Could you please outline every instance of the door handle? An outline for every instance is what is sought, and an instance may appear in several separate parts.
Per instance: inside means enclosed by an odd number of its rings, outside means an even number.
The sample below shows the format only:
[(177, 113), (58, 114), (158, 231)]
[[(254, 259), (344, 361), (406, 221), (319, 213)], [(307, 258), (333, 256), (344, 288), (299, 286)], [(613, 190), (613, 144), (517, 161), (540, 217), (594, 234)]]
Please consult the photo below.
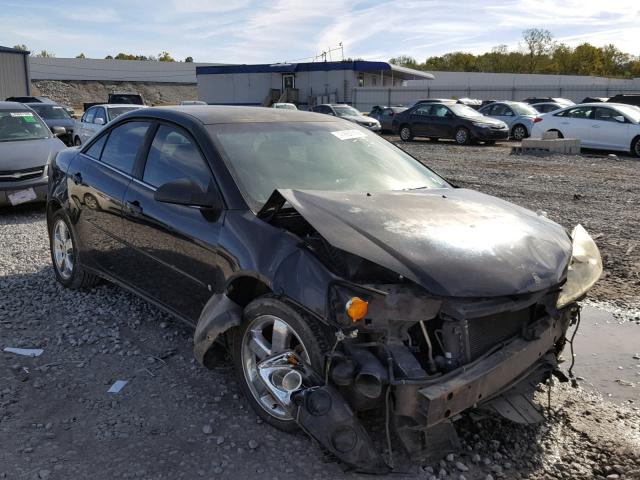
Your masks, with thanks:
[(132, 215), (141, 215), (143, 211), (143, 208), (142, 208), (137, 200), (135, 200), (131, 202), (127, 201), (125, 205), (126, 206), (126, 210)]
[(71, 175), (72, 180), (76, 185), (78, 184), (82, 184), (82, 176), (80, 172), (77, 172)]

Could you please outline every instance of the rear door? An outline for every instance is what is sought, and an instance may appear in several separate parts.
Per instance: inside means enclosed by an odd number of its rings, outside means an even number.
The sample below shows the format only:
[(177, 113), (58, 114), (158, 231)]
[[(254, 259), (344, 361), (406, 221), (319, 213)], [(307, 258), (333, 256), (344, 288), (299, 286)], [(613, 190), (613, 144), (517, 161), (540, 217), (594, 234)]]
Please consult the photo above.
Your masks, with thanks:
[[(602, 148), (620, 149), (629, 150), (631, 142), (630, 124), (624, 116), (619, 112), (609, 107), (597, 107), (594, 109), (593, 120), (591, 127), (592, 131), (592, 139), (594, 146), (598, 145)], [(620, 119), (624, 119), (621, 123)]]
[(128, 252), (123, 241), (122, 207), (125, 192), (131, 180), (136, 157), (140, 154), (144, 139), (150, 124), (145, 121), (132, 121), (120, 125), (99, 135), (74, 158), (68, 170), (69, 180), (68, 187), (70, 199), (80, 208), (76, 227), (89, 261), (111, 275), (119, 279), (125, 279)]
[(211, 211), (195, 207), (158, 202), (153, 198), (157, 188), (171, 181), (187, 178), (194, 181), (204, 190), (217, 188), (212, 173), (198, 145), (188, 132), (176, 125), (163, 123), (158, 125), (149, 146), (147, 155), (125, 193), (124, 206), (125, 234), (128, 242), (136, 252), (128, 277), (129, 281), (135, 288), (184, 317), (196, 322), (203, 307), (213, 293), (221, 290), (224, 276), (218, 267), (217, 245), (220, 229), (224, 219), (224, 211)]

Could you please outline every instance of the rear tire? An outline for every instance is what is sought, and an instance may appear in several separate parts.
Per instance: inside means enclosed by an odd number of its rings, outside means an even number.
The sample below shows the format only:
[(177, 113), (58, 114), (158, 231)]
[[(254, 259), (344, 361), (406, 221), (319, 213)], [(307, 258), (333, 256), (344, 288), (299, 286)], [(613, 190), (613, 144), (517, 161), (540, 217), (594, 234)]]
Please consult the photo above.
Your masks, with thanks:
[(402, 141), (408, 142), (413, 140), (414, 136), (410, 126), (408, 125), (404, 125), (402, 126), (401, 126), (399, 134)]
[[(329, 349), (324, 332), (318, 322), (302, 311), (268, 294), (253, 301), (244, 309), (242, 325), (232, 331), (232, 348), (234, 368), (243, 393), (254, 410), (265, 422), (285, 432), (294, 432), (299, 428), (294, 419), (273, 400), (258, 377), (257, 365), (261, 359), (279, 352), (292, 349), (318, 373), (323, 373), (324, 353)], [(274, 342), (274, 325), (278, 326), (278, 332), (286, 332), (285, 340)], [(274, 343), (280, 343), (281, 347), (274, 347)]]
[(50, 240), (50, 252), (55, 275), (58, 282), (67, 288), (75, 290), (89, 288), (93, 286), (99, 282), (99, 278), (85, 271), (80, 263), (76, 237), (69, 220), (63, 210), (58, 210), (53, 215), (50, 224), (49, 236)]
[(512, 128), (511, 136), (514, 140), (519, 141), (523, 139), (529, 137), (528, 132), (525, 126), (521, 124), (518, 124)]
[(635, 138), (632, 142), (631, 147), (631, 155), (638, 157), (640, 157), (640, 136)]
[(454, 135), (454, 139), (458, 145), (468, 145), (471, 141), (471, 135), (468, 129), (464, 127), (458, 127), (455, 132)]

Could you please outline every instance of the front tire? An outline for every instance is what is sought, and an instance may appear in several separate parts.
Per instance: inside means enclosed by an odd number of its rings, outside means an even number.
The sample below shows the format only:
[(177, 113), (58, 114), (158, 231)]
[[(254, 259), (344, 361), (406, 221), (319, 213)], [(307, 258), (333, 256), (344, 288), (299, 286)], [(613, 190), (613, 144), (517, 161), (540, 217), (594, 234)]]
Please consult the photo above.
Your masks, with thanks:
[(98, 282), (98, 278), (84, 270), (79, 261), (77, 241), (69, 220), (61, 209), (54, 213), (50, 223), (51, 227), (49, 232), (51, 257), (55, 275), (58, 282), (68, 289), (80, 289), (92, 287)]
[(317, 372), (323, 372), (324, 354), (328, 349), (328, 344), (318, 322), (300, 310), (282, 301), (270, 296), (264, 296), (253, 301), (244, 309), (243, 324), (233, 332), (232, 347), (234, 368), (244, 394), (254, 410), (264, 421), (277, 428), (286, 432), (296, 431), (298, 427), (295, 421), (271, 396), (259, 377), (257, 366), (264, 358), (292, 349), (300, 358)]
[(454, 139), (458, 145), (468, 145), (471, 141), (471, 135), (468, 129), (464, 127), (458, 127), (455, 132), (454, 135)]
[(410, 126), (408, 125), (403, 125), (400, 129), (400, 130), (399, 134), (402, 141), (408, 142), (413, 140), (414, 136)]

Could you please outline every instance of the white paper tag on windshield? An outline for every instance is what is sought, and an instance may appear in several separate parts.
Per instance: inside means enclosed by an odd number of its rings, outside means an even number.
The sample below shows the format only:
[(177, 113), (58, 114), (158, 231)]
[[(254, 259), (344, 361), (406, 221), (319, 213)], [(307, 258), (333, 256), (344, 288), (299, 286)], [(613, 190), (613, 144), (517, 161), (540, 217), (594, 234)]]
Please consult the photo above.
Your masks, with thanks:
[(33, 115), (33, 113), (29, 112), (10, 112), (10, 116), (15, 117), (32, 117)]
[(341, 140), (345, 140), (361, 138), (365, 138), (366, 134), (359, 130), (345, 130), (341, 131), (335, 131), (330, 133), (335, 136)]

